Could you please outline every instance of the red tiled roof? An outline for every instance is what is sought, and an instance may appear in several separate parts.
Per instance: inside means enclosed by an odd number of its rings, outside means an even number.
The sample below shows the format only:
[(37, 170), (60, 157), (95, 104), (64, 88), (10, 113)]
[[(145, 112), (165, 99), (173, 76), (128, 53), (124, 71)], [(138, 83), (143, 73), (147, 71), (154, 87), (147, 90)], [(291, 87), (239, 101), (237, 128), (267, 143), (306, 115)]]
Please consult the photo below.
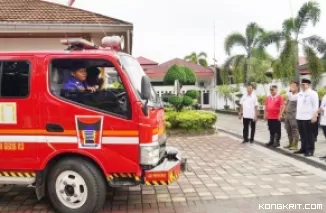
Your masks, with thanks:
[(187, 67), (191, 69), (199, 76), (213, 76), (214, 74), (213, 70), (207, 67), (207, 68), (200, 65), (177, 58), (171, 60), (158, 65), (146, 71), (146, 74), (150, 76), (164, 76), (168, 69), (173, 65), (178, 65)]
[(140, 56), (141, 57), (137, 57), (137, 61), (141, 64), (139, 65), (158, 65), (159, 63), (144, 57)]
[(50, 2), (39, 0), (0, 0), (0, 23), (46, 23), (51, 24), (55, 23), (70, 24), (99, 24), (97, 23), (112, 25), (131, 25), (133, 24), (124, 21), (108, 17), (103, 15), (80, 9), (66, 6)]

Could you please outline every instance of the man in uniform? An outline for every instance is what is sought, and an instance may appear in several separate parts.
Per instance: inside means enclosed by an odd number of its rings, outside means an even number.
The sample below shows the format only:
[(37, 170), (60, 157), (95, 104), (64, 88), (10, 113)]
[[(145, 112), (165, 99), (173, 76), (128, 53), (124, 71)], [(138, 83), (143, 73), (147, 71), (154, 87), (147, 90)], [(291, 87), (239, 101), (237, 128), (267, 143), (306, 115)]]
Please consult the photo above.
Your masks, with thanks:
[[(243, 118), (243, 143), (247, 143), (248, 142), (253, 143), (254, 139), (255, 132), (256, 126), (256, 122), (258, 118), (258, 109), (257, 111), (258, 103), (257, 96), (253, 93), (253, 89), (252, 85), (248, 85), (247, 88), (247, 94), (245, 94), (241, 97), (240, 102), (240, 106), (239, 119)], [(250, 140), (248, 138), (249, 126), (249, 124), (251, 129)]]
[(265, 145), (275, 147), (275, 148), (280, 146), (281, 132), (281, 121), (283, 109), (284, 102), (282, 96), (278, 95), (277, 89), (278, 89), (276, 85), (272, 85), (274, 86), (271, 86), (270, 91), (271, 95), (266, 98), (265, 103), (264, 119), (268, 121), (268, 126), (270, 133), (270, 141)]
[(314, 115), (318, 112), (319, 104), (319, 100), (317, 92), (311, 89), (310, 86), (311, 82), (309, 78), (305, 77), (301, 79), (301, 90), (298, 94), (297, 103), (297, 113), (296, 117), (298, 125), (299, 132), (301, 140), (301, 149), (295, 152), (297, 154), (304, 154), (306, 157), (313, 156), (315, 147), (314, 138), (314, 124), (317, 120)]
[(290, 90), (287, 96), (286, 110), (285, 125), (289, 141), (289, 145), (284, 147), (285, 148), (292, 150), (297, 150), (298, 143), (299, 139), (299, 135), (296, 117), (297, 107), (297, 98), (299, 91), (299, 82), (293, 80), (290, 84)]
[(63, 90), (68, 91), (83, 91), (87, 90), (94, 91), (97, 89), (94, 87), (90, 87), (88, 86), (86, 81), (87, 77), (87, 73), (85, 69), (83, 68), (72, 70), (70, 78), (64, 83)]

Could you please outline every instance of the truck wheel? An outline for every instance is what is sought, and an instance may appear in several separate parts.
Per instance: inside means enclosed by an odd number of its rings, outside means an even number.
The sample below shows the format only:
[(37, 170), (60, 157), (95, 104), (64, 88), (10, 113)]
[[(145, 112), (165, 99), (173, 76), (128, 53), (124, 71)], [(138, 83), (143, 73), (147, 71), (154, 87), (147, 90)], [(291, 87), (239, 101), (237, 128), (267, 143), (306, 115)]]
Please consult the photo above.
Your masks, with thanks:
[(104, 204), (106, 196), (106, 189), (107, 187), (100, 171), (92, 164), (82, 159), (66, 159), (61, 161), (54, 165), (54, 166), (48, 175), (47, 188), (49, 198), (53, 206), (58, 212), (65, 213), (96, 213), (100, 211)]

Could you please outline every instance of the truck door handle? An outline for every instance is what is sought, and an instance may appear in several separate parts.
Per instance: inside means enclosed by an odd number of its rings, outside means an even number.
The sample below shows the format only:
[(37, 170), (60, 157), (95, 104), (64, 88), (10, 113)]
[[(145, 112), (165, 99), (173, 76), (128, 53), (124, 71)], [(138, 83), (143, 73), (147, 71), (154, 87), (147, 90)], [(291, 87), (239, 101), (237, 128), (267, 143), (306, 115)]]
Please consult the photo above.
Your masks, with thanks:
[(62, 126), (58, 124), (53, 124), (49, 123), (51, 124), (46, 124), (46, 131), (51, 132), (64, 132), (64, 130)]

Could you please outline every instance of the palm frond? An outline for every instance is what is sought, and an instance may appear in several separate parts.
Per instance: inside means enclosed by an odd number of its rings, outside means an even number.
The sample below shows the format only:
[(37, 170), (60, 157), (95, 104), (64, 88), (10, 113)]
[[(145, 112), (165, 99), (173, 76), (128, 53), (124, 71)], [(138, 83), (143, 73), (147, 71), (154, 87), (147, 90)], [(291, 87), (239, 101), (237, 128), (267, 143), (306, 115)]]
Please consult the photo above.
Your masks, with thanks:
[(253, 22), (247, 25), (246, 31), (246, 35), (247, 45), (248, 47), (252, 47), (255, 42), (255, 40), (265, 31), (260, 27), (259, 27), (257, 23)]
[(233, 33), (226, 37), (224, 44), (225, 51), (229, 56), (231, 53), (231, 49), (236, 46), (241, 46), (247, 51), (248, 51), (246, 38), (242, 35), (239, 33)]
[(208, 65), (208, 63), (206, 59), (201, 58), (199, 59), (198, 60), (198, 64), (204, 67), (207, 67)]
[(315, 1), (310, 1), (302, 5), (302, 7), (300, 8), (296, 18), (296, 27), (297, 33), (302, 33), (304, 28), (308, 25), (309, 21), (310, 22), (315, 26), (318, 21), (319, 23), (321, 11), (319, 5), (320, 4)]
[(196, 56), (199, 58), (205, 58), (206, 60), (207, 56), (207, 53), (205, 52), (201, 52)]
[(285, 40), (285, 36), (282, 32), (276, 31), (268, 31), (263, 33), (262, 33), (259, 40), (260, 40), (259, 45), (259, 46), (264, 47), (266, 47), (271, 44), (275, 44), (278, 50), (280, 48), (281, 42), (281, 41)]
[(225, 61), (223, 66), (226, 68), (230, 68), (230, 67), (235, 65), (236, 67), (240, 62), (240, 61), (246, 58), (246, 56), (244, 55), (237, 55), (230, 57)]
[(311, 36), (307, 38), (303, 39), (303, 41), (307, 43), (316, 49), (319, 53), (324, 54), (326, 54), (326, 41), (320, 37), (315, 35), (313, 36)]
[(312, 86), (315, 87), (317, 86), (321, 78), (321, 75), (323, 71), (323, 66), (322, 62), (318, 57), (314, 50), (310, 47), (308, 46), (304, 46), (304, 51), (308, 64), (309, 69), (311, 73)]
[(296, 32), (296, 24), (297, 20), (293, 18), (291, 18), (284, 20), (284, 21), (282, 25), (283, 35), (287, 36), (285, 37), (290, 37), (292, 32)]

